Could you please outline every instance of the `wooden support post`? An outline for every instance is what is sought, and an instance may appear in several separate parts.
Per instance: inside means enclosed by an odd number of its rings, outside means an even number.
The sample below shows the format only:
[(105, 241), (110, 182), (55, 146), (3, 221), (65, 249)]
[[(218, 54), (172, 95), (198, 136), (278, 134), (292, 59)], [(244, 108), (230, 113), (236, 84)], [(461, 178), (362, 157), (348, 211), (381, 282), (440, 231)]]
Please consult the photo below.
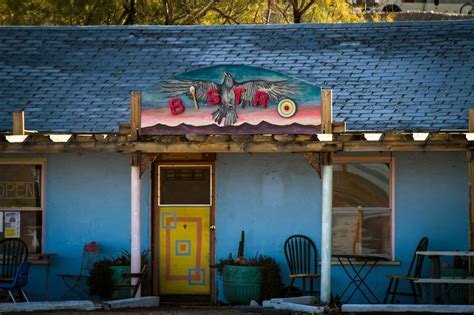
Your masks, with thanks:
[(13, 112), (13, 135), (23, 135), (25, 134), (24, 113), (23, 111), (19, 112)]
[(469, 132), (472, 133), (474, 132), (474, 108), (470, 108), (469, 111), (469, 117), (468, 124)]
[(332, 90), (321, 90), (321, 132), (327, 134), (331, 134), (332, 132), (332, 123), (333, 119), (332, 114)]
[(141, 93), (136, 91), (132, 92), (131, 93), (131, 112), (130, 117), (131, 121), (130, 126), (131, 124), (131, 140), (133, 141), (137, 141), (139, 137), (141, 130)]

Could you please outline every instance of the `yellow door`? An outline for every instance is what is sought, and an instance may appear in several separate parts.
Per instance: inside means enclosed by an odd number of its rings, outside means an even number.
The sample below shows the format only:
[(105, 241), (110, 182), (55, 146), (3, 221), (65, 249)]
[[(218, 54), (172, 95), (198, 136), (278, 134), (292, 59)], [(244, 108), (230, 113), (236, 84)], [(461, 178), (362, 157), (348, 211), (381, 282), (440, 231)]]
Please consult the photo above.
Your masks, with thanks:
[(211, 254), (211, 234), (210, 228), (212, 224), (211, 218), (213, 195), (212, 176), (212, 165), (202, 163), (195, 165), (185, 165), (181, 164), (159, 165), (157, 169), (158, 193), (158, 215), (155, 220), (155, 230), (158, 237), (158, 283), (160, 295), (173, 295), (177, 294), (188, 295), (209, 295), (211, 291), (213, 275), (210, 274)]
[(209, 281), (210, 277), (209, 272), (209, 239), (210, 207), (173, 207), (160, 207), (160, 271), (159, 280), (161, 294), (209, 294)]

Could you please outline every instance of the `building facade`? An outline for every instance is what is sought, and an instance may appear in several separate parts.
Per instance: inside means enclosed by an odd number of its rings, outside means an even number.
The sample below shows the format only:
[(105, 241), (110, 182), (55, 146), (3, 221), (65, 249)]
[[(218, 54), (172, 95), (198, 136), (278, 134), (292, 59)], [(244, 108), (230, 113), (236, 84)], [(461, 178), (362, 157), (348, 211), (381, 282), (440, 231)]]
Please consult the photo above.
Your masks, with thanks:
[[(246, 232), (246, 257), (265, 255), (275, 258), (281, 267), (283, 278), (288, 285), (288, 270), (283, 251), (284, 241), (293, 234), (307, 234), (322, 251), (322, 186), (319, 153), (331, 155), (333, 168), (332, 205), (332, 253), (380, 254), (388, 258), (370, 274), (369, 284), (382, 299), (388, 283), (387, 274), (406, 273), (419, 238), (429, 236), (431, 250), (466, 250), (470, 248), (469, 131), (468, 114), (474, 94), (473, 21), (444, 21), (367, 24), (327, 24), (185, 27), (5, 27), (0, 29), (1, 142), (0, 155), (3, 228), (0, 237), (21, 237), (28, 245), (34, 262), (27, 290), (34, 299), (60, 299), (66, 288), (58, 274), (79, 272), (83, 244), (94, 240), (99, 244), (101, 257), (115, 255), (121, 248), (148, 250), (150, 294), (197, 294), (223, 301), (221, 280), (212, 265), (237, 250), (241, 230)], [(130, 92), (141, 91), (143, 106), (148, 101), (146, 91), (185, 74), (212, 66), (258, 67), (332, 91), (332, 120), (329, 133), (323, 117), (315, 116), (315, 127), (304, 131), (227, 133), (166, 132), (144, 133), (143, 120), (137, 129), (130, 108)], [(339, 265), (333, 261), (331, 281), (334, 296), (342, 291), (349, 280)], [(26, 131), (19, 133), (13, 129), (12, 112), (24, 111)], [(131, 163), (140, 169), (140, 187), (130, 180)], [(56, 253), (46, 265), (42, 253)], [(141, 211), (130, 211), (138, 199)], [(13, 134), (28, 136), (17, 140), (7, 137)], [(67, 140), (50, 135), (67, 135)], [(246, 112), (238, 110), (240, 120)], [(319, 135), (332, 134), (330, 140)], [(431, 272), (426, 262), (425, 274)], [(139, 155), (140, 161), (130, 161)]]

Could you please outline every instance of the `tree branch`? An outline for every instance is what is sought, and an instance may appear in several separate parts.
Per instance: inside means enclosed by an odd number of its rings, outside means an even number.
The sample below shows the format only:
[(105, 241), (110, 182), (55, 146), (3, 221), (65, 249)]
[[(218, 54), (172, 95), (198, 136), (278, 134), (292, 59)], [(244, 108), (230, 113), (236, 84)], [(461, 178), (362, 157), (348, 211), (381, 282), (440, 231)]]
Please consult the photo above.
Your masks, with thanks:
[(298, 2), (298, 0), (290, 0), (290, 2), (294, 10), (297, 9), (295, 10), (299, 11)]
[(192, 16), (189, 16), (184, 22), (184, 24), (191, 24), (191, 22), (193, 22), (197, 20), (206, 14), (209, 9), (215, 4), (221, 0), (212, 0), (205, 6), (200, 10)]
[(271, 14), (272, 12), (273, 0), (268, 0), (267, 5), (267, 10), (268, 8), (267, 13), (265, 19), (265, 24), (269, 24), (270, 22)]
[(301, 15), (303, 15), (315, 2), (315, 0), (310, 0), (306, 6), (301, 10), (300, 11)]
[(165, 25), (171, 25), (174, 23), (174, 19), (173, 4), (172, 0), (163, 0), (163, 4), (165, 9)]
[(236, 19), (231, 16), (227, 14), (226, 14), (219, 9), (215, 7), (213, 7), (208, 10), (213, 11), (215, 11), (216, 12), (227, 20), (230, 21), (231, 21), (235, 24), (240, 24)]

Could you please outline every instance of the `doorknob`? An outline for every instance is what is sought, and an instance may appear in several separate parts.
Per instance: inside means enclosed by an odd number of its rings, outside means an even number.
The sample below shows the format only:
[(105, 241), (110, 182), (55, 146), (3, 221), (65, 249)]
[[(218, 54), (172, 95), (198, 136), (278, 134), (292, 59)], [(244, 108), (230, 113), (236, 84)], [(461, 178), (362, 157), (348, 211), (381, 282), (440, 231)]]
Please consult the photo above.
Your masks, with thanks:
[(212, 225), (208, 228), (211, 230), (215, 230), (216, 228), (216, 226), (214, 225)]

